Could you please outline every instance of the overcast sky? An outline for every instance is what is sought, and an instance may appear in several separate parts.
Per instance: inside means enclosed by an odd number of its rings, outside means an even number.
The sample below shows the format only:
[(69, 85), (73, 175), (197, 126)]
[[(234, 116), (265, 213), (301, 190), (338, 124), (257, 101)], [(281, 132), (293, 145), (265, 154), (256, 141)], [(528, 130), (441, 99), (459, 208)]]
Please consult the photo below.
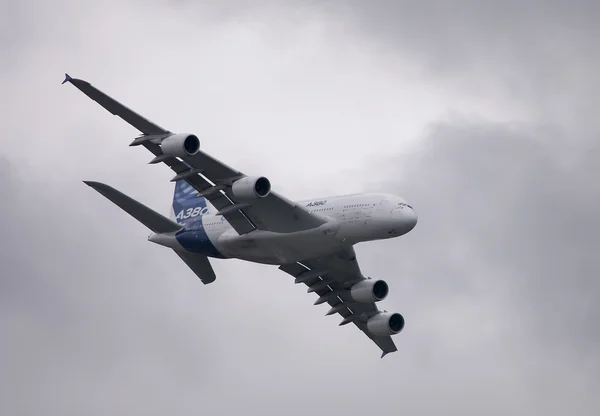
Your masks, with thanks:
[[(414, 2), (388, 1), (212, 1), (0, 1), (0, 109), (3, 133), (0, 155), (0, 415), (212, 414), (461, 415), (594, 415), (600, 412), (599, 240), (600, 159), (599, 3), (594, 1)], [(325, 317), (326, 305), (313, 307), (314, 297), (277, 268), (231, 260), (212, 261), (219, 279), (205, 287), (171, 251), (145, 241), (148, 231), (80, 181), (99, 179), (166, 213), (172, 197), (171, 172), (164, 166), (148, 166), (149, 152), (126, 146), (138, 132), (62, 81), (64, 72), (85, 79), (167, 129), (198, 134), (205, 150), (245, 173), (267, 175), (277, 191), (298, 199), (349, 192), (384, 191), (404, 196), (419, 213), (419, 224), (410, 234), (394, 240), (362, 244), (356, 248), (364, 274), (388, 281), (391, 292), (381, 307), (404, 314), (408, 324), (394, 339), (400, 351), (381, 360), (378, 348), (353, 326), (338, 327), (338, 317)]]

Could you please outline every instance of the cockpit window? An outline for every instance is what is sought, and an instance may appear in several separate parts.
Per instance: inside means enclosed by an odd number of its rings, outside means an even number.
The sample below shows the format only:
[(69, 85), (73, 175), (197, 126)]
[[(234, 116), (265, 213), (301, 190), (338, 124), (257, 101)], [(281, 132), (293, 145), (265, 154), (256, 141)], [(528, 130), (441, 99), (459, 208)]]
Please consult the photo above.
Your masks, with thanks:
[(409, 205), (409, 204), (401, 202), (402, 203), (398, 203), (398, 207), (401, 209), (405, 208), (403, 207), (407, 207), (411, 209), (413, 208)]

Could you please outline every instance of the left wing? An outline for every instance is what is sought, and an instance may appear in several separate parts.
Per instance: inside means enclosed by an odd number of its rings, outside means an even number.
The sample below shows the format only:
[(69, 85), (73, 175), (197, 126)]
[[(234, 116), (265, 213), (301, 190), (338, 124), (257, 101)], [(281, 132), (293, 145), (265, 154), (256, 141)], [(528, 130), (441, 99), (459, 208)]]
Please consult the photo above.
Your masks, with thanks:
[(327, 315), (338, 313), (343, 317), (340, 326), (352, 322), (382, 349), (382, 358), (388, 353), (398, 351), (391, 336), (375, 336), (367, 329), (366, 320), (380, 312), (374, 303), (362, 303), (354, 302), (347, 290), (354, 284), (365, 279), (360, 270), (353, 247), (349, 247), (341, 252), (308, 261), (279, 266), (280, 269), (295, 277), (295, 283), (306, 283), (309, 293), (315, 292), (319, 297), (314, 305), (328, 303), (331, 307)]
[(241, 172), (232, 168), (200, 150), (194, 155), (181, 158), (171, 157), (164, 155), (160, 146), (161, 141), (174, 134), (169, 131), (148, 120), (91, 85), (89, 82), (71, 77), (66, 73), (64, 83), (69, 82), (114, 115), (119, 116), (143, 134), (132, 141), (131, 146), (143, 145), (156, 156), (150, 163), (165, 163), (177, 174), (172, 180), (185, 180), (212, 203), (239, 234), (244, 234), (256, 229), (285, 233), (315, 228), (325, 223), (326, 219), (308, 211), (303, 207), (274, 192), (263, 198), (259, 198), (249, 205), (236, 200), (231, 187), (234, 181), (247, 176)]

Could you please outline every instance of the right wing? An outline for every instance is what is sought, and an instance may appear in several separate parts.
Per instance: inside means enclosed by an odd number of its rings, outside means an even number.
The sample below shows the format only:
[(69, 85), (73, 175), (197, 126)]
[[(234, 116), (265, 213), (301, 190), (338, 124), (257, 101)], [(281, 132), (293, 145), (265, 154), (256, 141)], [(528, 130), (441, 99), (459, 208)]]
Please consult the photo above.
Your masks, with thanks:
[(370, 338), (382, 351), (382, 358), (388, 353), (398, 351), (391, 336), (375, 336), (367, 329), (366, 320), (380, 312), (375, 303), (362, 303), (354, 302), (350, 296), (347, 289), (357, 282), (365, 279), (360, 270), (353, 247), (348, 248), (335, 254), (297, 263), (279, 266), (279, 268), (292, 276), (296, 277), (295, 283), (304, 283), (309, 287), (308, 292), (314, 292), (320, 297), (314, 304), (328, 303), (331, 307), (327, 315), (338, 313), (344, 318), (339, 325), (343, 325), (352, 322)]
[(232, 168), (200, 150), (197, 154), (182, 158), (168, 157), (161, 152), (160, 141), (174, 133), (148, 120), (94, 87), (88, 81), (72, 78), (67, 73), (64, 82), (69, 82), (114, 115), (118, 116), (144, 134), (129, 144), (133, 146), (142, 145), (156, 156), (150, 163), (166, 163), (176, 174), (173, 180), (185, 180), (212, 203), (239, 234), (245, 234), (255, 229), (259, 229), (285, 233), (315, 228), (325, 223), (327, 219), (310, 212), (304, 207), (293, 202), (275, 192), (271, 192), (267, 197), (257, 199), (249, 205), (236, 200), (231, 188), (234, 181), (247, 176), (241, 172)]

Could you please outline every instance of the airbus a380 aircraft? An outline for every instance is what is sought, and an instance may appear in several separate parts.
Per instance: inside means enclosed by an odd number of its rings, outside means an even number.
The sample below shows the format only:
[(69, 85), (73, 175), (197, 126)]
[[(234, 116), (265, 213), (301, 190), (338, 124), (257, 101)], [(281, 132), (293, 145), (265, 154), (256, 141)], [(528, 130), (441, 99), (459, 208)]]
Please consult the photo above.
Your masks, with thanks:
[(69, 82), (114, 115), (118, 115), (142, 133), (129, 146), (143, 146), (155, 155), (150, 164), (164, 163), (174, 171), (175, 190), (170, 219), (162, 215), (105, 184), (89, 181), (85, 182), (150, 229), (149, 241), (172, 249), (206, 285), (217, 279), (208, 258), (235, 258), (258, 263), (275, 265), (295, 278), (295, 283), (307, 284), (309, 292), (318, 295), (315, 305), (327, 303), (331, 306), (326, 315), (341, 314), (341, 325), (353, 323), (383, 350), (382, 356), (398, 350), (390, 336), (402, 332), (405, 322), (401, 314), (379, 310), (375, 304), (388, 296), (388, 285), (385, 281), (363, 277), (352, 245), (362, 242), (398, 237), (411, 231), (417, 223), (417, 214), (404, 199), (394, 195), (373, 193), (337, 196), (294, 202), (271, 190), (271, 182), (264, 176), (248, 176), (230, 167), (202, 151), (197, 135), (184, 133), (175, 134), (149, 121), (100, 91), (87, 82), (66, 75), (63, 83)]

